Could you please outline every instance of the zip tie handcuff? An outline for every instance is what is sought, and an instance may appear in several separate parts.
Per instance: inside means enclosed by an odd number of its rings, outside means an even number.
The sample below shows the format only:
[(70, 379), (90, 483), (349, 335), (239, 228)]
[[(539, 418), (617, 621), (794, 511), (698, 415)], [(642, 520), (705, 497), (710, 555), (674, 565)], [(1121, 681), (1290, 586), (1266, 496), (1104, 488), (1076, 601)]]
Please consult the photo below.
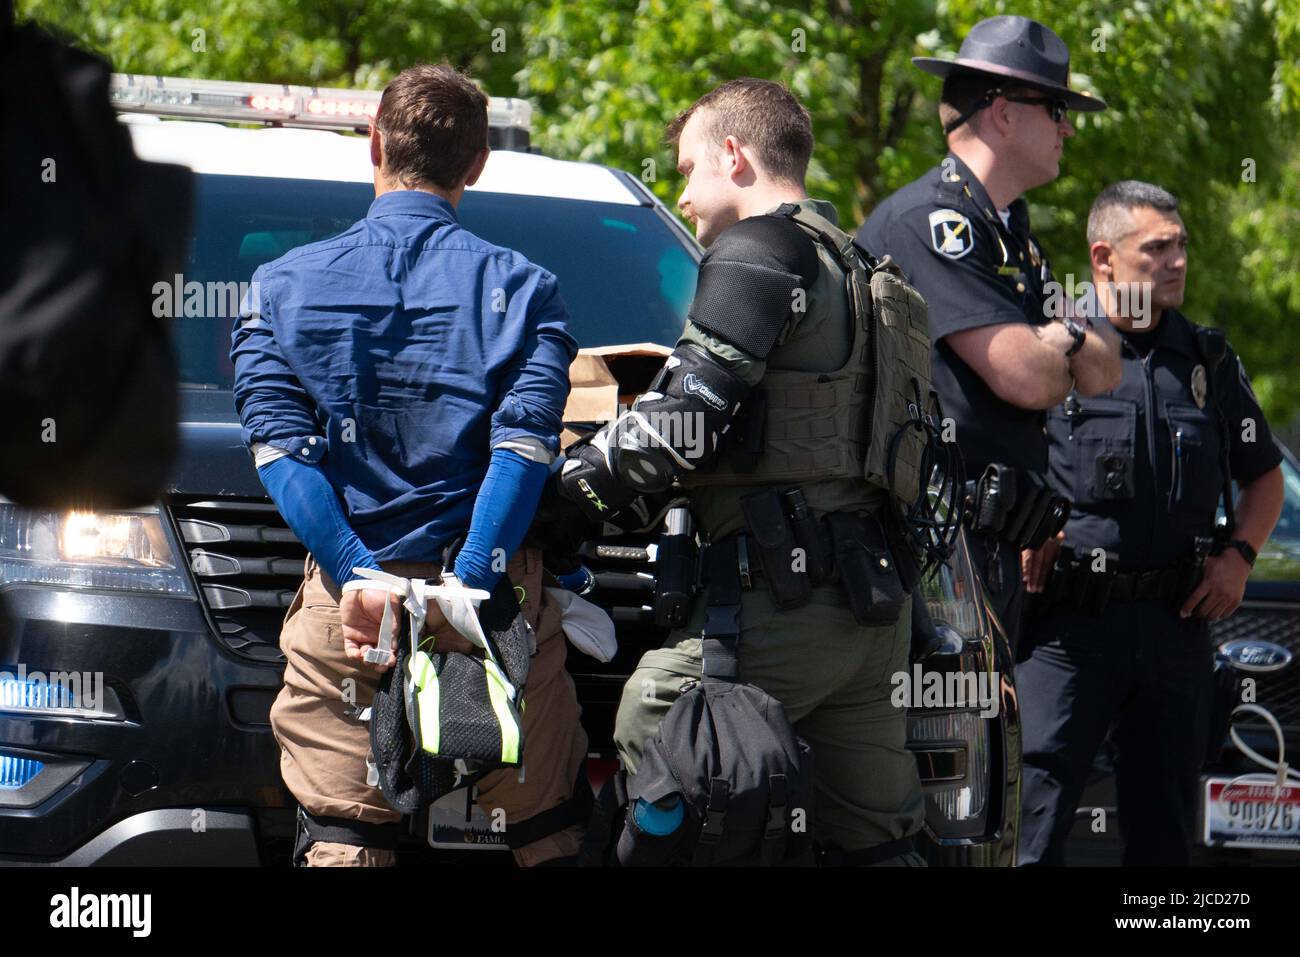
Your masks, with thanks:
[[(342, 587), (342, 591), (378, 590), (399, 596), (407, 612), (413, 649), (417, 642), (427, 615), (427, 606), (430, 598), (436, 600), (448, 622), (460, 634), (477, 647), (486, 648), (486, 640), (475, 611), (480, 602), (491, 597), (488, 591), (465, 587), (451, 572), (444, 572), (440, 584), (418, 578), (410, 579), (363, 567), (353, 567), (352, 572), (363, 577), (346, 582)], [(365, 648), (363, 661), (373, 664), (386, 664), (393, 650), (394, 637), (397, 627), (391, 603), (385, 603), (377, 645)]]

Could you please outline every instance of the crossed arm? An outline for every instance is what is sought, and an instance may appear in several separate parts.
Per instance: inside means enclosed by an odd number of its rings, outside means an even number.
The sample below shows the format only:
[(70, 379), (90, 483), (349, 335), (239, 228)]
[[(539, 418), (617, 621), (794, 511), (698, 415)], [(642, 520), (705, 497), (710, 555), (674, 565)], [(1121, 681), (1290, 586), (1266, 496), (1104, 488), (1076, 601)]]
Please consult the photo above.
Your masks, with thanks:
[(973, 369), (997, 396), (1010, 404), (1027, 409), (1047, 409), (1064, 401), (1073, 386), (1086, 397), (1114, 389), (1121, 379), (1118, 335), (1107, 321), (1089, 328), (1082, 349), (1070, 358), (1064, 354), (1075, 342), (1063, 323), (1055, 321), (1041, 326), (1012, 322), (978, 327), (949, 334), (945, 340), (957, 355)]

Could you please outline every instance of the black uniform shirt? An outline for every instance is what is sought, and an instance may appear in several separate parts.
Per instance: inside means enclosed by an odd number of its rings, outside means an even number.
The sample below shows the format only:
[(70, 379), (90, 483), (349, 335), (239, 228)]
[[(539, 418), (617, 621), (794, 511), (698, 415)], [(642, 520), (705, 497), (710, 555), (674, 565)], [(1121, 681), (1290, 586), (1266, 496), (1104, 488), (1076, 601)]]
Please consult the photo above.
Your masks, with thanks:
[(1065, 543), (1086, 554), (1098, 547), (1117, 554), (1123, 568), (1162, 567), (1191, 556), (1193, 538), (1212, 532), (1224, 480), (1224, 449), (1233, 478), (1245, 485), (1280, 464), (1281, 456), (1240, 363), (1230, 347), (1211, 376), (1197, 344), (1196, 326), (1175, 310), (1167, 310), (1154, 330), (1123, 334), (1121, 384), (1113, 391), (1089, 399), (1074, 394), (1048, 413), (1051, 484), (1074, 503), (1065, 531)]
[(1018, 408), (1000, 399), (944, 340), (952, 333), (985, 326), (1020, 322), (1036, 325), (1047, 323), (1044, 286), (1051, 278), (1049, 267), (1030, 231), (1027, 204), (1021, 198), (1008, 207), (1010, 226), (1004, 225), (981, 183), (958, 157), (949, 155), (943, 163), (883, 201), (857, 233), (858, 242), (875, 256), (891, 255), (929, 304), (933, 379), (946, 415), (956, 421), (956, 437), (971, 477), (977, 477), (991, 461), (1045, 472), (1047, 452), (1043, 412)]

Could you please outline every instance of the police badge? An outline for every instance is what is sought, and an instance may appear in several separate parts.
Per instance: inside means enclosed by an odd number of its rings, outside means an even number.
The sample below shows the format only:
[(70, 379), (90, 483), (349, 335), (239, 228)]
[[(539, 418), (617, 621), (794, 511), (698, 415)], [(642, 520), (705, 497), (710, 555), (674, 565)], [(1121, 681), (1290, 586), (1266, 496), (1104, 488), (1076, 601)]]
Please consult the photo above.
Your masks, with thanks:
[(1198, 408), (1204, 409), (1207, 395), (1207, 373), (1204, 365), (1197, 364), (1192, 371), (1190, 384), (1193, 398)]
[(964, 214), (952, 209), (936, 209), (929, 214), (932, 244), (936, 252), (953, 259), (963, 258), (974, 246), (973, 228), (971, 222)]

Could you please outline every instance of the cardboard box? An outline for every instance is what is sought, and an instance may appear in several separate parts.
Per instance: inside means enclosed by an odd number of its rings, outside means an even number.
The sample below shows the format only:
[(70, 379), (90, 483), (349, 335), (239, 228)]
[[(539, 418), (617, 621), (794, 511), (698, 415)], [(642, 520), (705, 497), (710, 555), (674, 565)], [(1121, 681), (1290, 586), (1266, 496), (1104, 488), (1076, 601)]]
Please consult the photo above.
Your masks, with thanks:
[[(619, 382), (610, 369), (610, 363), (623, 357), (662, 358), (671, 354), (671, 349), (654, 343), (637, 343), (581, 349), (569, 369), (571, 390), (564, 414), (564, 421), (578, 423), (603, 423), (612, 421), (618, 416), (620, 402), (627, 406), (636, 396), (621, 394)], [(561, 447), (566, 448), (577, 438), (577, 434), (566, 428), (561, 435)]]

